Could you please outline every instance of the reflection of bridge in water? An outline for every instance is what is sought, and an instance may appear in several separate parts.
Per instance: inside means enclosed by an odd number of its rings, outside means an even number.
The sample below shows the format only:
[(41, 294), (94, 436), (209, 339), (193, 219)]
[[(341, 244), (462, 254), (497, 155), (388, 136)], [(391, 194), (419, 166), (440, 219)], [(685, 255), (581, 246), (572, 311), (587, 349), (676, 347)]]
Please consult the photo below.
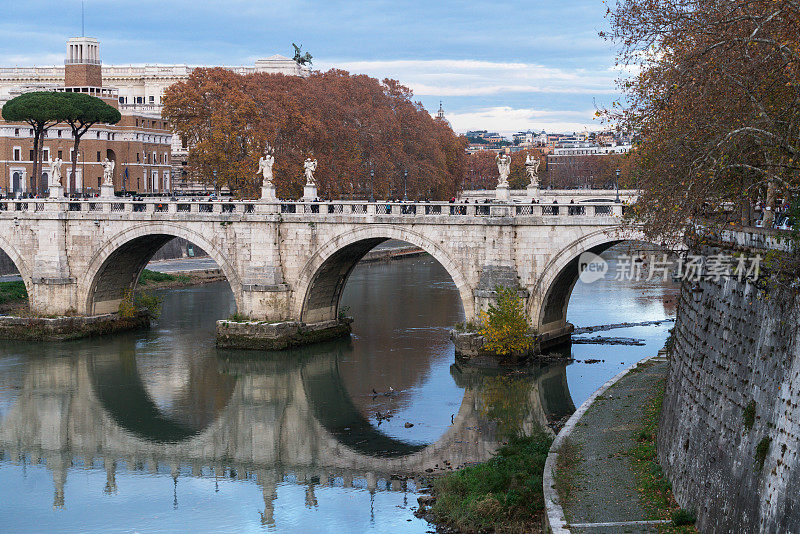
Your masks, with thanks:
[(262, 520), (271, 524), (278, 483), (289, 481), (306, 485), (306, 503), (316, 503), (314, 488), (319, 485), (405, 491), (418, 475), (487, 459), (497, 448), (497, 439), (497, 390), (505, 397), (511, 387), (527, 405), (514, 423), (529, 433), (536, 425), (546, 425), (550, 416), (560, 417), (573, 409), (567, 386), (564, 365), (549, 367), (531, 375), (511, 378), (452, 367), (451, 374), (464, 391), (464, 398), (450, 428), (433, 444), (408, 443), (385, 434), (373, 426), (354, 405), (340, 378), (338, 349), (320, 353), (318, 348), (313, 355), (293, 359), (220, 361), (216, 369), (221, 381), (230, 383), (228, 403), (204, 426), (164, 415), (149, 394), (138, 373), (133, 352), (121, 352), (122, 356), (29, 358), (19, 394), (0, 420), (0, 446), (4, 459), (14, 462), (46, 463), (55, 487), (54, 506), (63, 506), (67, 470), (75, 464), (106, 469), (105, 492), (117, 491), (116, 470), (123, 463), (129, 471), (169, 473), (175, 478), (190, 471), (193, 476), (223, 476), (255, 481), (262, 489), (266, 508)]

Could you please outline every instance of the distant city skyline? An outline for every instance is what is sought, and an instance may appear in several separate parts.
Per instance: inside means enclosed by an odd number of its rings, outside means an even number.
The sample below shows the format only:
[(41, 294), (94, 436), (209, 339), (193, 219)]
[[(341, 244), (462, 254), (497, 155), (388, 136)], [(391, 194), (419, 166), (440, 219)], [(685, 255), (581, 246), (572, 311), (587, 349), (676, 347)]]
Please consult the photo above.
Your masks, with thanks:
[[(567, 5), (552, 3), (518, 6), (511, 2), (493, 4), (491, 10), (476, 2), (403, 3), (376, 1), (356, 6), (338, 2), (248, 2), (236, 0), (195, 3), (182, 0), (162, 3), (146, 0), (135, 3), (88, 0), (85, 9), (85, 33), (102, 40), (101, 56), (104, 64), (252, 65), (255, 60), (277, 54), (292, 56), (291, 42), (300, 44), (314, 56), (314, 69), (339, 68), (380, 78), (391, 77), (410, 87), (429, 112), (435, 113), (442, 100), (447, 118), (457, 132), (483, 128), (507, 135), (522, 130), (561, 132), (604, 129), (604, 125), (594, 117), (597, 106), (609, 105), (618, 98), (614, 80), (619, 72), (614, 66), (614, 51), (597, 33), (607, 24), (602, 0), (576, 0)], [(0, 24), (0, 66), (62, 65), (66, 40), (81, 33), (81, 3), (76, 0), (61, 2), (34, 0), (17, 6)]]

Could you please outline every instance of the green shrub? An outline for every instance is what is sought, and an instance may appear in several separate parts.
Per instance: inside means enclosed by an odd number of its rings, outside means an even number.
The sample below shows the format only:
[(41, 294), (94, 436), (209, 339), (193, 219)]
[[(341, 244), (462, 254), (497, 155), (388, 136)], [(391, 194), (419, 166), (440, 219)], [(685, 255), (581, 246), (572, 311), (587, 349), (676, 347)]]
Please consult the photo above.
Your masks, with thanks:
[(468, 532), (509, 530), (536, 519), (543, 509), (542, 473), (552, 439), (548, 434), (540, 431), (531, 436), (511, 438), (508, 444), (501, 447), (491, 459), (484, 463), (467, 467), (441, 477), (434, 482), (436, 501), (430, 511), (437, 522)]
[(158, 283), (160, 282), (173, 281), (178, 278), (174, 275), (144, 269), (140, 275), (139, 280), (139, 284), (146, 285), (152, 282)]
[(675, 511), (672, 516), (672, 522), (674, 526), (680, 526), (691, 525), (696, 522), (696, 516), (694, 512), (682, 508)]
[(491, 304), (486, 312), (481, 312), (483, 327), (481, 331), (485, 341), (485, 349), (496, 354), (505, 355), (513, 354), (527, 351), (532, 344), (532, 340), (528, 333), (528, 321), (523, 301), (513, 289), (496, 286), (497, 299), (495, 303)]
[(13, 281), (11, 282), (4, 282), (0, 283), (0, 304), (8, 302), (24, 300), (28, 298), (27, 292), (23, 281)]
[(119, 306), (119, 315), (123, 318), (133, 318), (142, 310), (146, 310), (152, 318), (156, 318), (160, 315), (162, 299), (153, 295), (146, 293), (135, 293), (128, 289), (124, 294)]
[(755, 401), (750, 401), (743, 411), (743, 423), (747, 431), (751, 430), (753, 426), (755, 420), (756, 410), (756, 405)]
[(766, 459), (772, 441), (770, 437), (765, 437), (756, 445), (755, 458), (756, 465), (759, 470), (762, 469)]

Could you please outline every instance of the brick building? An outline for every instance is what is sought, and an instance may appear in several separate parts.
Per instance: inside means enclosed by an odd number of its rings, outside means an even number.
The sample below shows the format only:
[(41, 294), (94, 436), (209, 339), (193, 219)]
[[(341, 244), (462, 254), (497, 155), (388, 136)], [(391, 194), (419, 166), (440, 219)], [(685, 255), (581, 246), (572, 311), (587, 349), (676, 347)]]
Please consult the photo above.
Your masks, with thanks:
[[(171, 191), (171, 153), (172, 133), (166, 121), (158, 114), (123, 110), (122, 120), (116, 125), (95, 125), (81, 139), (74, 178), (72, 174), (73, 146), (74, 142), (69, 125), (61, 124), (51, 127), (43, 141), (43, 167), (37, 191), (41, 195), (47, 192), (51, 171), (47, 161), (59, 157), (63, 160), (62, 183), (67, 194), (98, 194), (103, 175), (102, 161), (107, 158), (115, 162), (114, 183), (116, 190), (143, 193), (162, 193)], [(9, 99), (28, 91), (59, 91), (87, 93), (102, 99), (114, 107), (119, 107), (118, 89), (103, 86), (98, 40), (91, 38), (81, 37), (68, 40), (68, 53), (65, 61), (63, 85), (34, 83), (18, 87), (9, 94)], [(4, 195), (28, 195), (35, 189), (32, 182), (33, 154), (33, 131), (28, 124), (0, 121), (0, 189)]]

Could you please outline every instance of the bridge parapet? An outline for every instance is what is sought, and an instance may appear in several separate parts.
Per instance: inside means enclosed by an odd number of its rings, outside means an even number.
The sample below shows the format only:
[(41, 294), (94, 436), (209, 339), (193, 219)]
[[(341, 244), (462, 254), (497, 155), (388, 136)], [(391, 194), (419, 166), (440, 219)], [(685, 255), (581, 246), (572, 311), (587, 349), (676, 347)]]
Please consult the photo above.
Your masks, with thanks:
[(521, 217), (622, 217), (625, 206), (619, 203), (605, 202), (583, 202), (576, 204), (510, 202), (506, 203), (395, 202), (337, 201), (312, 202), (294, 201), (268, 202), (241, 200), (215, 200), (161, 199), (134, 200), (124, 198), (110, 199), (97, 198), (68, 200), (52, 199), (0, 200), (0, 217), (22, 217), (47, 218), (45, 214), (56, 213), (101, 215), (106, 214), (136, 214), (167, 217), (197, 215), (211, 219), (223, 216), (270, 214), (318, 216), (356, 216), (385, 215), (403, 217)]

